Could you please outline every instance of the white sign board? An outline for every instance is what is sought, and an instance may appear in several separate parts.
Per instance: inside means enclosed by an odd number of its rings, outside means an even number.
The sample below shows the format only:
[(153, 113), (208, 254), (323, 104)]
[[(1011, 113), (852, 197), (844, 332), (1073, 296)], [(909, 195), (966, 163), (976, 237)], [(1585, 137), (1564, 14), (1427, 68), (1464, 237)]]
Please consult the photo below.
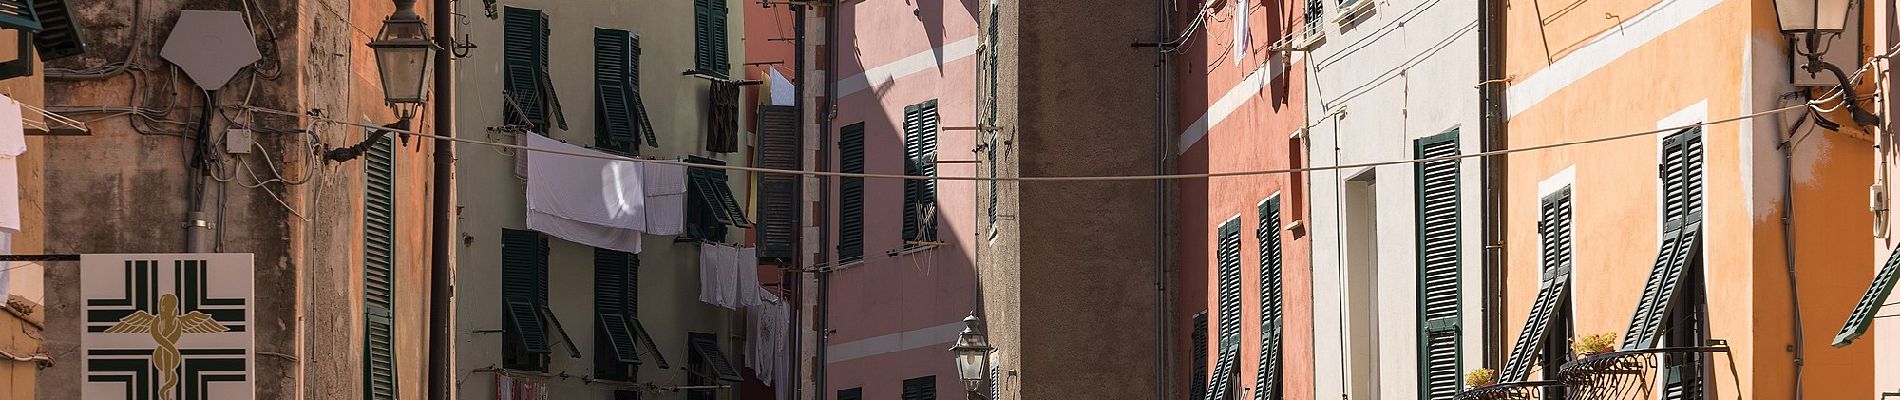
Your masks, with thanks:
[(252, 254), (105, 254), (81, 256), (83, 387), (81, 400), (249, 400), (254, 398), (254, 271)]

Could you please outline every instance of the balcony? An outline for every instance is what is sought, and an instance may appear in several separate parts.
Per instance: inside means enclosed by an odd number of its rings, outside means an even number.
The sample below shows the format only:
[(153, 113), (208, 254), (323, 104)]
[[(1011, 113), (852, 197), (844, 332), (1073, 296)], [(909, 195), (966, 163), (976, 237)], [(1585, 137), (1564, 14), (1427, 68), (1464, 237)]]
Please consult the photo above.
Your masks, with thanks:
[[(1660, 381), (1657, 376), (1664, 370), (1663, 363), (1666, 358), (1704, 356), (1715, 353), (1723, 353), (1729, 364), (1728, 371), (1733, 375), (1733, 359), (1729, 355), (1729, 349), (1724, 343), (1711, 346), (1695, 347), (1678, 347), (1626, 350), (1592, 355), (1566, 363), (1560, 367), (1561, 380), (1568, 389), (1568, 398), (1574, 400), (1649, 399), (1659, 393)], [(1700, 399), (1703, 391), (1698, 387), (1693, 387), (1673, 398)], [(1706, 368), (1711, 371), (1721, 371), (1721, 368)]]
[(1467, 390), (1458, 395), (1454, 400), (1528, 400), (1543, 399), (1547, 389), (1564, 386), (1564, 382), (1556, 381), (1524, 381), (1498, 384)]

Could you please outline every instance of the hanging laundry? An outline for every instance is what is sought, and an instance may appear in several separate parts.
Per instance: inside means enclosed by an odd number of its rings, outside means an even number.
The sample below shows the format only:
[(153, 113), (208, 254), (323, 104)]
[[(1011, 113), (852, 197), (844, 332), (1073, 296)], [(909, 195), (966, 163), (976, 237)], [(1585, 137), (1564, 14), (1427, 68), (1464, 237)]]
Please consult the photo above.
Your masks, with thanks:
[(709, 103), (706, 150), (715, 153), (732, 153), (738, 151), (739, 112), (741, 87), (737, 83), (724, 81), (714, 81), (709, 90)]
[(736, 302), (733, 293), (737, 285), (736, 264), (737, 253), (731, 247), (710, 243), (701, 243), (700, 248), (700, 265), (701, 291), (700, 298), (702, 302), (726, 308), (733, 309)]
[(10, 98), (0, 95), (0, 232), (17, 233), (21, 230), (20, 211), (20, 190), (17, 158), (25, 153), (27, 149), (25, 140), (21, 104)]
[(742, 308), (756, 306), (761, 304), (760, 293), (760, 282), (758, 274), (757, 249), (753, 247), (736, 249), (734, 271), (737, 276), (734, 290), (735, 308)]
[(679, 235), (683, 233), (688, 189), (685, 166), (654, 163), (643, 163), (642, 175), (646, 200), (647, 233), (657, 235)]
[(642, 251), (642, 232), (628, 229), (611, 228), (562, 218), (532, 210), (528, 210), (526, 225), (531, 230), (538, 231), (565, 240), (589, 246), (637, 254)]
[(497, 400), (549, 400), (548, 386), (544, 383), (526, 379), (519, 379), (497, 372), (496, 377)]
[[(641, 236), (646, 227), (644, 185), (641, 174), (643, 167), (636, 161), (586, 157), (542, 151), (522, 151), (517, 153), (517, 159), (525, 159), (527, 222), (529, 228), (566, 240), (591, 246), (633, 253), (641, 252)], [(607, 154), (567, 144), (536, 134), (522, 134), (522, 142), (531, 149), (612, 157)]]
[(769, 91), (770, 97), (770, 105), (783, 106), (790, 106), (794, 105), (795, 99), (795, 88), (790, 80), (780, 73), (776, 67), (768, 68), (770, 83)]

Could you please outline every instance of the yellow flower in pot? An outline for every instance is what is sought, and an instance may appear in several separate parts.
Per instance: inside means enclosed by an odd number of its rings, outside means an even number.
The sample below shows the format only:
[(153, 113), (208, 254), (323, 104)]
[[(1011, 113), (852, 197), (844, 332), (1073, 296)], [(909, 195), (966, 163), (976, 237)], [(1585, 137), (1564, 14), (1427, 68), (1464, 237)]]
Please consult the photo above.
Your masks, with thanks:
[(1589, 335), (1576, 339), (1573, 343), (1573, 350), (1585, 357), (1608, 352), (1613, 351), (1616, 340), (1616, 334), (1609, 332)]
[(1475, 389), (1490, 386), (1496, 384), (1496, 375), (1494, 371), (1488, 368), (1479, 368), (1469, 371), (1465, 376), (1465, 381), (1469, 387)]

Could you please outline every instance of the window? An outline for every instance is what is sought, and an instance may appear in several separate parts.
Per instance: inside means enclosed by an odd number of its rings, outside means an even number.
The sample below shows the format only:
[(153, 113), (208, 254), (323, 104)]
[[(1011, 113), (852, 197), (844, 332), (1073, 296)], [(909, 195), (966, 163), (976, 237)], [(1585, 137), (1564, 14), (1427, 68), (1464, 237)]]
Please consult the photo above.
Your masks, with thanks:
[[(1417, 202), (1418, 317), (1420, 337), (1418, 350), (1420, 393), (1424, 399), (1453, 399), (1462, 388), (1461, 347), (1459, 341), (1461, 256), (1459, 251), (1461, 234), (1458, 159), (1416, 164)], [(1453, 130), (1415, 141), (1415, 156), (1420, 159), (1454, 156), (1458, 154), (1458, 130)]]
[(727, 20), (727, 11), (725, 0), (693, 0), (695, 15), (695, 72), (719, 78), (726, 78), (730, 69), (728, 49)]
[[(688, 339), (689, 356), (689, 386), (705, 386), (744, 381), (734, 366), (722, 352), (718, 343), (717, 335), (711, 333), (691, 332)], [(716, 391), (709, 389), (688, 390), (689, 399), (704, 399), (708, 400), (716, 398)]]
[[(863, 231), (864, 185), (863, 178), (846, 177), (841, 179), (839, 210), (839, 233), (838, 258), (840, 263), (849, 262), (861, 259), (863, 255)], [(861, 122), (842, 127), (840, 134), (840, 171), (846, 173), (864, 173), (864, 126)]]
[[(1000, 12), (1001, 5), (997, 1), (992, 0), (989, 5), (990, 12), (987, 22), (987, 38), (983, 49), (985, 56), (985, 67), (983, 71), (984, 86), (984, 111), (985, 123), (990, 130), (980, 133), (988, 140), (983, 144), (989, 178), (999, 177), (997, 154), (1000, 143), (1000, 128), (997, 129), (1000, 109), (998, 99), (999, 76)], [(998, 180), (992, 179), (988, 183), (988, 189), (986, 214), (991, 232), (995, 232), (998, 220), (999, 191), (1000, 185)]]
[[(903, 123), (905, 134), (905, 175), (915, 177), (936, 177), (938, 118), (936, 99), (907, 107)], [(935, 224), (936, 208), (936, 181), (930, 180), (906, 179), (904, 183), (905, 201), (903, 220), (903, 236), (907, 242), (930, 242), (936, 240)]]
[[(1569, 283), (1573, 264), (1572, 235), (1572, 215), (1570, 189), (1566, 188), (1545, 196), (1541, 203), (1541, 214), (1538, 224), (1541, 240), (1541, 278), (1540, 285), (1521, 332), (1498, 379), (1499, 382), (1522, 382), (1528, 379), (1532, 363), (1541, 358), (1544, 380), (1557, 380), (1557, 367), (1570, 359), (1569, 343), (1574, 334), (1570, 326)], [(1560, 389), (1547, 391), (1545, 399), (1561, 399), (1564, 395)]]
[(1340, 278), (1345, 284), (1346, 335), (1343, 339), (1348, 369), (1347, 388), (1350, 398), (1358, 400), (1377, 399), (1379, 380), (1378, 356), (1379, 330), (1378, 302), (1379, 294), (1377, 256), (1379, 245), (1377, 213), (1377, 189), (1374, 171), (1368, 170), (1344, 182), (1345, 209), (1344, 217), (1347, 249), (1345, 268)]
[(646, 145), (657, 146), (657, 139), (640, 95), (638, 73), (640, 49), (638, 38), (629, 31), (595, 28), (595, 98), (596, 148), (623, 155), (637, 154), (643, 138)]
[[(723, 242), (727, 236), (727, 226), (748, 228), (752, 226), (731, 190), (726, 172), (722, 169), (694, 167), (688, 170), (689, 199), (687, 208), (686, 229), (688, 238)], [(685, 160), (690, 163), (709, 165), (726, 165), (723, 161), (699, 157), (689, 157)]]
[(1259, 243), (1261, 324), (1261, 341), (1259, 361), (1254, 388), (1256, 400), (1277, 400), (1285, 397), (1281, 389), (1282, 365), (1283, 294), (1282, 289), (1282, 253), (1280, 213), (1280, 198), (1276, 196), (1261, 203), (1258, 208), (1259, 221), (1255, 235)]
[(1217, 228), (1216, 247), (1217, 288), (1216, 293), (1216, 322), (1219, 350), (1217, 359), (1205, 399), (1228, 399), (1237, 365), (1240, 332), (1241, 296), (1240, 266), (1241, 262), (1239, 218), (1234, 218), (1223, 223)]
[(364, 266), (363, 276), (365, 321), (364, 366), (364, 400), (392, 400), (397, 398), (396, 361), (394, 345), (393, 307), (395, 303), (395, 245), (394, 241), (395, 205), (394, 175), (395, 167), (393, 138), (384, 137), (371, 145), (365, 157), (365, 181), (363, 242)]
[(530, 131), (545, 134), (551, 129), (550, 122), (564, 130), (568, 128), (552, 83), (548, 66), (550, 28), (547, 16), (542, 11), (513, 7), (505, 7), (504, 14), (503, 60), (506, 101), (502, 111), (507, 124), (523, 126)]
[[(758, 176), (756, 188), (759, 220), (757, 224), (758, 256), (764, 259), (790, 259), (797, 256), (800, 224), (803, 211), (800, 187), (802, 180), (800, 176), (792, 174), (765, 173)], [(795, 106), (760, 106), (758, 113), (758, 165), (763, 168), (794, 170), (803, 170), (802, 137), (798, 129), (798, 114)]]
[[(1701, 129), (1693, 126), (1664, 138), (1659, 168), (1663, 222), (1658, 254), (1623, 343), (1625, 350), (1671, 346), (1702, 346), (1706, 340), (1703, 320), (1706, 310), (1700, 259), (1702, 171), (1703, 157)], [(1664, 398), (1701, 398), (1703, 357), (1699, 355), (1666, 354), (1661, 367)]]
[(502, 233), (502, 297), (504, 320), (503, 362), (505, 368), (535, 371), (546, 371), (554, 334), (558, 334), (570, 354), (579, 357), (578, 349), (547, 305), (548, 291), (548, 242), (546, 237), (538, 232), (523, 230), (504, 229)]
[(1193, 378), (1189, 390), (1190, 400), (1205, 400), (1205, 391), (1208, 379), (1208, 316), (1206, 310), (1194, 315), (1191, 336), (1193, 358), (1192, 363)]
[(839, 390), (837, 394), (836, 400), (862, 400), (862, 388), (851, 388), (847, 389)]
[(638, 270), (639, 260), (638, 255), (613, 250), (596, 248), (594, 252), (594, 299), (595, 315), (594, 348), (595, 376), (617, 380), (631, 380), (635, 367), (641, 363), (636, 342), (638, 335), (631, 321), (637, 317)]
[(1324, 4), (1322, 0), (1306, 0), (1304, 15), (1304, 25), (1306, 34), (1310, 36), (1318, 33), (1322, 31), (1323, 23), (1323, 12)]
[(933, 375), (903, 380), (902, 400), (934, 400), (936, 397), (936, 377)]

